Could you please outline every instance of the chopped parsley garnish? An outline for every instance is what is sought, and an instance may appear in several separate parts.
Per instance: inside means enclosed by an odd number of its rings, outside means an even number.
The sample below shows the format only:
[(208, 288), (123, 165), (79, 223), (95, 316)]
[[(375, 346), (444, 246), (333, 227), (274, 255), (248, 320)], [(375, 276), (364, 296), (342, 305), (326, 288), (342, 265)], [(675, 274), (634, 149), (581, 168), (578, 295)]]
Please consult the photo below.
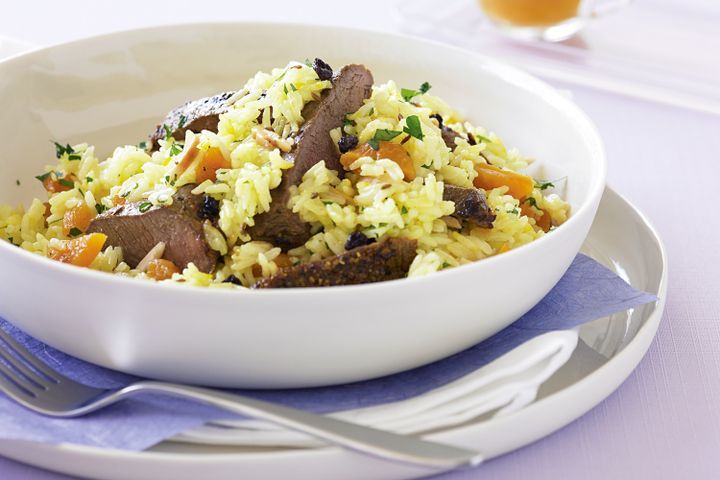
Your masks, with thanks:
[[(170, 128), (167, 124), (163, 124), (162, 128), (164, 129), (165, 133), (165, 140), (168, 141), (173, 140), (173, 143), (170, 148), (170, 153), (172, 157), (178, 154), (182, 151), (182, 147), (177, 144), (173, 136)], [(184, 115), (183, 114), (180, 119), (184, 124)]]
[(69, 236), (74, 237), (76, 237), (82, 234), (83, 233), (79, 228), (75, 227), (72, 227), (69, 232)]
[(418, 140), (422, 140), (424, 136), (421, 126), (419, 118), (415, 115), (411, 115), (406, 118), (406, 125), (402, 131), (406, 133), (413, 137), (417, 138)]
[(313, 66), (312, 61), (308, 58), (307, 57), (304, 61), (304, 64), (309, 67), (312, 68), (313, 68)]
[(70, 180), (62, 178), (60, 179), (58, 179), (59, 184), (66, 187), (70, 188), (74, 188), (74, 182)]
[(472, 135), (474, 136), (474, 137), (485, 143), (492, 143), (492, 140), (482, 135), (476, 133)]
[(178, 128), (182, 128), (184, 126), (187, 119), (187, 117), (183, 114), (181, 114), (181, 115), (178, 122)]
[(333, 201), (323, 201), (321, 202), (325, 205), (331, 205), (337, 203)]
[(81, 159), (81, 155), (77, 154), (72, 154), (68, 155), (68, 160), (72, 161), (76, 161)]
[(137, 146), (139, 149), (146, 150), (147, 148), (147, 142), (145, 141), (143, 141), (139, 143), (138, 142)]
[(401, 88), (401, 94), (404, 99), (404, 100), (409, 102), (412, 98), (418, 94), (417, 90)]
[(441, 269), (445, 269), (451, 266), (450, 265), (448, 262), (443, 262), (443, 265), (442, 263)]
[(42, 182), (44, 182), (51, 174), (51, 172), (47, 172), (41, 175), (35, 176), (35, 178)]
[(401, 131), (398, 131), (386, 129), (376, 129), (373, 139), (380, 141), (389, 141), (393, 139), (402, 133)]
[(408, 210), (404, 205), (401, 209), (401, 214), (403, 214), (403, 215), (408, 213)]
[(346, 117), (344, 117), (343, 120), (343, 126), (348, 126), (355, 125), (355, 123), (354, 121), (349, 119)]
[(288, 91), (287, 84), (283, 84), (283, 90), (285, 95), (289, 94), (288, 93)]
[(291, 86), (292, 91), (297, 91), (297, 89), (295, 85), (293, 84), (295, 83), (290, 83), (290, 88)]
[(170, 149), (170, 152), (171, 156), (175, 156), (182, 152), (184, 148), (176, 143), (173, 143), (173, 144)]
[(145, 202), (141, 202), (138, 207), (139, 211), (143, 213), (148, 211), (152, 206), (152, 203), (147, 201), (143, 201)]
[(368, 112), (368, 116), (372, 116), (374, 113), (374, 107), (371, 107), (370, 111)]
[(513, 214), (517, 215), (519, 214), (519, 210), (516, 208), (511, 209), (513, 210), (508, 210), (507, 213), (509, 214)]
[(418, 90), (409, 89), (403, 88), (401, 90), (401, 95), (405, 101), (410, 102), (412, 98), (418, 95), (427, 93), (432, 87), (428, 82), (423, 82)]
[(72, 147), (68, 144), (64, 146), (60, 144), (57, 142), (53, 142), (55, 146), (56, 150), (56, 156), (59, 160), (64, 154), (74, 154), (75, 152)]
[(389, 141), (393, 139), (402, 133), (402, 131), (398, 131), (386, 129), (377, 129), (374, 134), (373, 138), (367, 142), (374, 150), (379, 150), (379, 141)]
[(104, 205), (99, 203), (95, 205), (95, 208), (98, 214), (101, 214), (108, 208)]
[(93, 178), (88, 176), (87, 178), (86, 176), (86, 183), (91, 183), (95, 180)]
[(536, 199), (533, 197), (528, 197), (523, 201), (527, 204), (537, 208), (537, 206)]
[(549, 188), (553, 188), (556, 186), (550, 181), (536, 181), (535, 184), (535, 188), (537, 188), (542, 191), (543, 190), (545, 190)]

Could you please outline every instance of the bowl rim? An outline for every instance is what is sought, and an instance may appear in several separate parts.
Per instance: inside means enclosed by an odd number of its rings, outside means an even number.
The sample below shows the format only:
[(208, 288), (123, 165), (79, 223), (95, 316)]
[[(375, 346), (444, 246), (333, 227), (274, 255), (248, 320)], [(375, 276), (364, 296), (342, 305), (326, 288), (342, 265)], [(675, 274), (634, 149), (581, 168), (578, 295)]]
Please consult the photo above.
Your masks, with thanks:
[[(177, 22), (159, 25), (124, 29), (85, 37), (23, 51), (0, 60), (0, 72), (8, 65), (30, 59), (34, 56), (69, 49), (79, 50), (82, 46), (101, 41), (111, 41), (134, 35), (143, 35), (189, 27), (207, 29), (219, 26), (260, 27), (284, 31), (291, 29), (321, 30), (344, 35), (368, 35), (381, 36), (395, 41), (420, 43), (435, 48), (443, 49), (467, 56), (471, 60), (482, 65), (483, 70), (519, 88), (528, 90), (572, 119), (590, 149), (593, 169), (588, 195), (583, 203), (573, 210), (571, 215), (561, 227), (578, 223), (587, 215), (594, 215), (595, 211), (589, 212), (598, 204), (606, 185), (607, 161), (603, 141), (596, 127), (588, 115), (572, 101), (546, 82), (523, 70), (490, 56), (438, 41), (395, 32), (387, 32), (370, 29), (309, 23), (265, 21), (220, 20), (196, 22)], [(16, 255), (39, 268), (48, 268), (57, 273), (76, 276), (89, 280), (104, 281), (108, 287), (151, 288), (158, 292), (181, 292), (209, 295), (245, 298), (246, 289), (232, 288), (186, 288), (190, 286), (174, 282), (141, 281), (137, 279), (62, 263), (30, 252), (0, 240), (0, 254)], [(358, 292), (402, 285), (413, 286), (440, 278), (449, 279), (451, 275), (458, 275), (483, 265), (493, 265), (507, 258), (521, 254), (530, 254), (532, 250), (540, 248), (553, 238), (556, 234), (544, 236), (501, 255), (497, 255), (425, 276), (354, 285), (327, 287), (298, 287), (278, 289), (253, 289), (250, 295), (254, 297), (309, 295), (340, 295), (350, 290)]]

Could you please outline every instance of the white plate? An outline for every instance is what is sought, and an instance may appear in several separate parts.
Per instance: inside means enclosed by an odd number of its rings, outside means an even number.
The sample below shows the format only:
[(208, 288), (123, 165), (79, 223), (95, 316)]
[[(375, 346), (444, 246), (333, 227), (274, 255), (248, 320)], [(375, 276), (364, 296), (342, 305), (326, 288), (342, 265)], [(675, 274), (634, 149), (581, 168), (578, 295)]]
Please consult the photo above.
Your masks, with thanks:
[[(420, 278), (326, 289), (270, 289), (250, 291), (189, 288), (182, 285), (139, 281), (53, 262), (0, 241), (0, 315), (47, 344), (82, 359), (109, 368), (157, 379), (231, 387), (287, 388), (346, 383), (398, 372), (443, 358), (464, 349), (499, 331), (534, 306), (563, 275), (585, 238), (600, 199), (605, 179), (605, 158), (601, 140), (590, 120), (572, 103), (548, 85), (516, 69), (465, 50), (408, 37), (344, 28), (254, 22), (178, 25), (115, 33), (50, 47), (0, 62), (0, 104), (14, 115), (0, 116), (0, 131), (9, 131), (0, 150), (0, 203), (16, 204), (45, 194), (35, 178), (52, 159), (53, 147), (47, 140), (95, 143), (99, 157), (109, 154), (116, 144), (134, 144), (144, 137), (171, 107), (190, 99), (238, 87), (256, 72), (316, 55), (336, 66), (354, 62), (366, 63), (379, 83), (392, 79), (407, 87), (431, 80), (434, 93), (466, 111), (468, 118), (495, 131), (511, 145), (535, 159), (532, 172), (538, 178), (567, 178), (560, 192), (572, 206), (571, 218), (552, 233), (504, 254)], [(67, 291), (82, 292), (82, 305)]]
[[(583, 250), (627, 280), (635, 287), (658, 295), (658, 302), (600, 319), (582, 327), (580, 334), (583, 340), (570, 361), (543, 386), (537, 401), (519, 412), (485, 421), (478, 419), (464, 426), (434, 433), (425, 438), (480, 450), (489, 458), (517, 449), (549, 434), (582, 415), (605, 398), (623, 382), (642, 359), (655, 334), (662, 315), (667, 285), (666, 257), (659, 237), (645, 217), (613, 190), (606, 189), (598, 213)], [(286, 451), (270, 451), (196, 446), (166, 442), (146, 452), (122, 452), (70, 445), (57, 446), (24, 442), (1, 441), (0, 455), (56, 471), (103, 480), (132, 478), (136, 480), (170, 478), (174, 480), (219, 479), (286, 479), (329, 480), (355, 478), (365, 480), (415, 478), (433, 473), (426, 470), (384, 462), (336, 448)]]

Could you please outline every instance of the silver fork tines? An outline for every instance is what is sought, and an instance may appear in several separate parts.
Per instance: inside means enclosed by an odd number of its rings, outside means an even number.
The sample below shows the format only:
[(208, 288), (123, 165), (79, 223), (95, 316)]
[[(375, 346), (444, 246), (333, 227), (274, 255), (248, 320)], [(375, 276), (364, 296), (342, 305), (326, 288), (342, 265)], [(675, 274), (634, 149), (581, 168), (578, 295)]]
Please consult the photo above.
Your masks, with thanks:
[(28, 351), (3, 330), (0, 328), (0, 340), (5, 343), (8, 348), (0, 351), (0, 358), (19, 372), (39, 386), (47, 387), (49, 382), (56, 385), (59, 381), (53, 376), (54, 372), (45, 366), (41, 361), (30, 355)]
[(164, 394), (193, 400), (220, 408), (241, 415), (269, 421), (288, 428), (325, 440), (333, 444), (384, 459), (408, 463), (440, 470), (477, 465), (483, 460), (478, 452), (358, 425), (333, 418), (221, 391), (189, 386), (150, 381), (141, 381), (116, 390), (95, 388), (81, 384), (51, 369), (8, 334), (0, 327), (0, 390), (9, 397), (32, 411), (51, 417), (69, 418), (87, 414), (131, 396), (146, 393)]

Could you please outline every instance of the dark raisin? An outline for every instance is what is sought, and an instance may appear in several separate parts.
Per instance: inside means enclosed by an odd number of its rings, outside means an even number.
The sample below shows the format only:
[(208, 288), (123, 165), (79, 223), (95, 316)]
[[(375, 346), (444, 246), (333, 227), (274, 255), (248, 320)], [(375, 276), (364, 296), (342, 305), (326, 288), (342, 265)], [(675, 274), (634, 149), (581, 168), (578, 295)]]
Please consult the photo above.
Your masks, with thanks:
[(343, 135), (338, 142), (338, 145), (340, 153), (345, 153), (355, 148), (358, 144), (358, 137), (353, 135)]
[(330, 80), (333, 75), (333, 71), (331, 67), (325, 62), (319, 58), (315, 58), (313, 62), (313, 68), (320, 80)]
[(437, 114), (434, 114), (430, 115), (430, 119), (431, 118), (437, 119), (439, 128), (442, 128), (443, 126), (443, 120), (442, 116), (436, 113)]
[(360, 232), (352, 232), (348, 237), (345, 244), (345, 249), (349, 251), (353, 249), (375, 243), (375, 239), (368, 238), (367, 236)]
[(242, 286), (240, 279), (233, 274), (231, 274), (222, 282), (225, 283), (230, 283), (235, 285)]
[(203, 219), (212, 220), (217, 219), (219, 215), (220, 207), (219, 201), (208, 195), (203, 196), (203, 203), (198, 213), (199, 217)]
[(477, 142), (473, 134), (469, 132), (468, 133), (468, 144), (471, 145), (476, 145), (477, 143)]

